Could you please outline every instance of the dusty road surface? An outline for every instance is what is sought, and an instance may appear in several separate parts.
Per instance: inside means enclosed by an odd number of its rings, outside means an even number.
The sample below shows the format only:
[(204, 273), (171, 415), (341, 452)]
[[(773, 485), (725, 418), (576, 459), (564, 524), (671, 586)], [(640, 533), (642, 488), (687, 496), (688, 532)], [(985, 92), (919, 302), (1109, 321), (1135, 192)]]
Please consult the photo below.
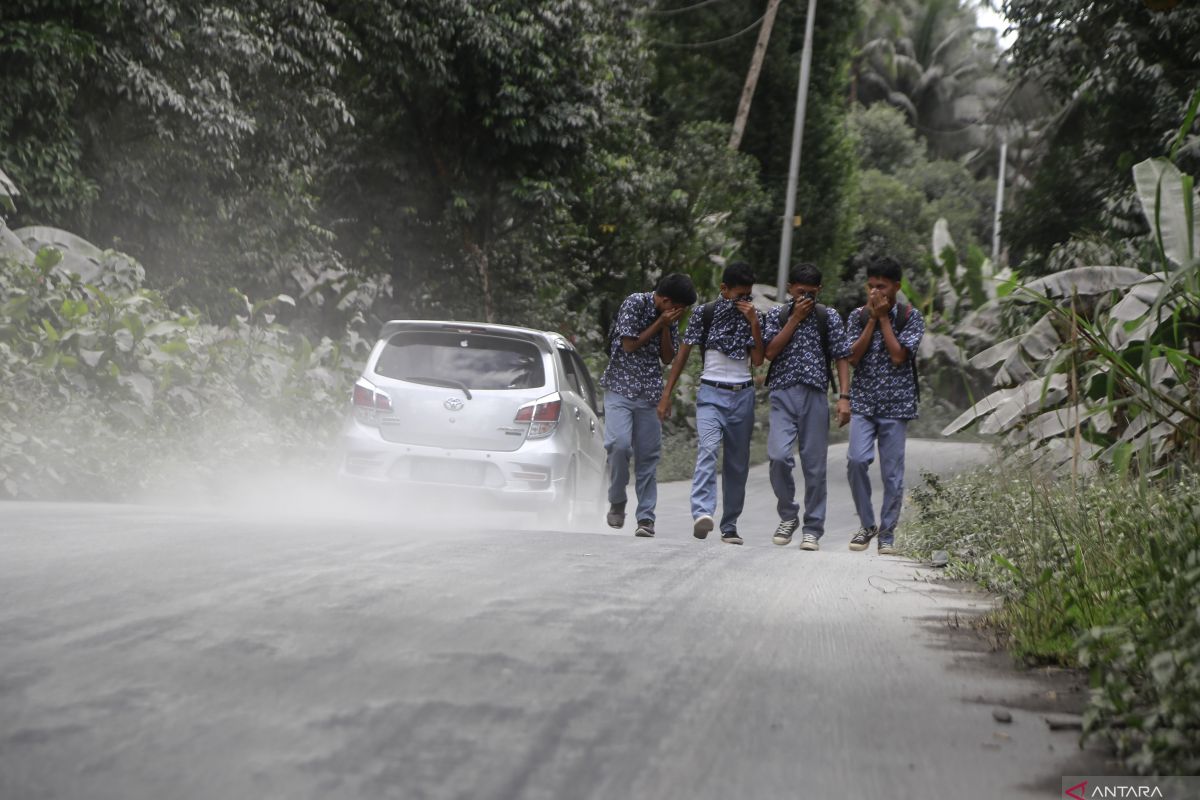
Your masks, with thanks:
[[(253, 514), (123, 506), (0, 504), (0, 799), (70, 798), (78, 800), (419, 798), (997, 798), (1057, 796), (1059, 775), (1078, 769), (1075, 733), (1052, 733), (1028, 704), (1047, 690), (1040, 678), (995, 669), (996, 658), (971, 646), (946, 621), (984, 608), (980, 597), (914, 580), (915, 567), (900, 559), (846, 550), (853, 523), (844, 480), (844, 446), (831, 448), (830, 530), (818, 554), (772, 546), (773, 504), (764, 467), (753, 470), (742, 548), (690, 537), (685, 484), (662, 486), (658, 538), (634, 539), (631, 531), (531, 532), (481, 513), (466, 526), (449, 526), (441, 515), (415, 524), (406, 509), (371, 516), (315, 507), (303, 489), (271, 496)], [(914, 441), (909, 450), (910, 487), (920, 466), (952, 471), (983, 457), (969, 445)], [(992, 711), (1007, 702), (1013, 722), (999, 724)]]

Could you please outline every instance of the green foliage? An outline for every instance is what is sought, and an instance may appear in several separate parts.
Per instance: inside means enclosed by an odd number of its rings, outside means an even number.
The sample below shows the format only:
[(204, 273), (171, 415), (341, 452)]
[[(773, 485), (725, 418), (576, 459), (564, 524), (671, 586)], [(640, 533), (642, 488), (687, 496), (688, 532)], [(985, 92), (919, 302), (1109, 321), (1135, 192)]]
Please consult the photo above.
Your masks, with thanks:
[[(808, 260), (822, 267), (828, 291), (837, 288), (840, 265), (853, 249), (854, 199), (854, 147), (845, 134), (845, 89), (854, 33), (860, 22), (858, 3), (847, 0), (824, 1), (817, 4), (812, 65), (796, 210), (802, 222), (793, 239), (793, 260)], [(715, 41), (747, 27), (763, 13), (762, 7), (741, 3), (718, 3), (683, 14), (647, 16), (645, 26), (655, 52), (655, 73), (648, 96), (648, 110), (654, 116), (656, 140), (666, 148), (678, 129), (688, 122), (704, 120), (730, 121), (734, 117), (756, 39), (750, 35), (706, 47), (684, 47), (671, 45)], [(784, 207), (799, 64), (803, 42), (806, 10), (804, 4), (784, 3), (780, 6), (740, 149), (758, 159), (772, 212), (759, 215), (748, 227), (743, 256), (761, 272), (769, 274), (777, 263), (780, 234), (779, 210)]]
[(1023, 447), (1056, 465), (1071, 461), (1075, 472), (1087, 460), (1127, 461), (1132, 450), (1146, 469), (1181, 457), (1195, 459), (1200, 453), (1200, 408), (1195, 404), (1200, 365), (1196, 350), (1200, 327), (1200, 261), (1197, 257), (1196, 207), (1200, 198), (1190, 178), (1164, 160), (1151, 160), (1134, 167), (1146, 215), (1157, 233), (1160, 251), (1162, 272), (1147, 275), (1134, 269), (1101, 266), (1083, 267), (1038, 279), (1005, 298), (1005, 305), (1032, 304), (1045, 312), (1035, 322), (1027, 319), (1011, 331), (1014, 335), (974, 356), (971, 363), (982, 368), (1001, 364), (994, 383), (1001, 387), (946, 428), (947, 434), (980, 419), (982, 433), (1007, 433), (1009, 444)]
[(1085, 739), (1100, 739), (1114, 745), (1126, 768), (1141, 774), (1193, 774), (1200, 765), (1200, 534), (1200, 476), (1186, 469), (1158, 482), (1132, 481), (1119, 473), (1102, 473), (1072, 485), (1007, 465), (944, 481), (930, 474), (913, 494), (914, 516), (903, 527), (901, 541), (910, 554), (926, 559), (935, 549), (951, 553), (948, 576), (973, 579), (1003, 597), (1003, 606), (993, 620), (1011, 639), (1016, 654), (1031, 662), (1079, 665), (1090, 670), (1093, 689), (1085, 719)]
[(919, 141), (915, 130), (908, 124), (900, 111), (884, 103), (878, 103), (853, 109), (848, 118), (848, 125), (855, 138), (856, 152), (860, 165), (893, 175), (926, 161), (926, 149), (924, 143)]
[(768, 200), (760, 185), (758, 164), (751, 155), (728, 150), (729, 126), (711, 122), (685, 123), (668, 148), (657, 148), (646, 135), (628, 143), (632, 156), (607, 155), (587, 181), (589, 188), (573, 212), (581, 232), (579, 259), (587, 262), (594, 277), (592, 283), (580, 290), (579, 300), (599, 305), (600, 318), (606, 322), (629, 292), (648, 289), (660, 275), (677, 271), (690, 273), (705, 299), (716, 292), (723, 263), (738, 255), (750, 224), (767, 212)]
[(345, 70), (341, 83), (358, 125), (343, 131), (338, 143), (339, 158), (329, 165), (327, 211), (339, 235), (388, 265), (400, 313), (419, 316), (465, 314), (494, 319), (509, 296), (525, 289), (530, 270), (548, 270), (553, 254), (581, 233), (571, 223), (571, 207), (586, 188), (581, 179), (594, 158), (604, 158), (604, 139), (610, 126), (641, 123), (636, 108), (641, 85), (639, 40), (627, 23), (631, 5), (578, 0), (535, 5), (509, 0), (482, 7), (469, 1), (383, 0), (340, 7), (338, 13), (365, 57)]
[(227, 308), (224, 288), (234, 282), (253, 291), (279, 285), (299, 263), (316, 270), (333, 260), (326, 234), (315, 227), (311, 179), (333, 131), (350, 122), (342, 101), (332, 90), (338, 64), (347, 56), (349, 42), (318, 0), (282, 4), (265, 0), (153, 0), (145, 3), (21, 0), (3, 3), (0, 17), (0, 165), (26, 192), (18, 225), (34, 221), (68, 227), (106, 245), (114, 243), (151, 266), (150, 280), (159, 286), (186, 279), (188, 297)]
[[(860, 300), (863, 265), (873, 256), (886, 254), (897, 258), (914, 279), (914, 287), (935, 297), (940, 246), (932, 252), (927, 233), (942, 220), (957, 262), (978, 266), (980, 262), (971, 254), (990, 232), (994, 181), (975, 179), (960, 162), (927, 159), (924, 146), (901, 112), (880, 102), (869, 107), (854, 109), (849, 119), (861, 166), (858, 176), (856, 251), (843, 268), (843, 278), (849, 285), (837, 302), (845, 307)], [(957, 288), (960, 294), (966, 294), (966, 285)], [(957, 272), (951, 269), (950, 276), (957, 281)]]
[(1110, 236), (1119, 228), (1120, 238), (1140, 237), (1148, 230), (1132, 200), (1129, 167), (1147, 153), (1166, 152), (1176, 141), (1180, 145), (1174, 159), (1187, 174), (1200, 172), (1200, 139), (1193, 124), (1180, 135), (1178, 131), (1195, 88), (1200, 59), (1194, 44), (1200, 37), (1200, 5), (1180, 2), (1167, 11), (1153, 11), (1151, 3), (1096, 3), (1089, 0), (1007, 0), (1004, 11), (1020, 31), (1011, 56), (1021, 78), (1043, 85), (1059, 109), (1045, 124), (1037, 168), (1026, 173), (1032, 184), (1015, 196), (1016, 203), (1005, 225), (1006, 235), (1024, 274), (1051, 272), (1050, 253), (1072, 236)]
[[(920, 263), (927, 252), (927, 228), (914, 223), (925, 217), (927, 208), (926, 198), (921, 191), (900, 178), (874, 169), (864, 169), (859, 176), (859, 211), (861, 222), (858, 231), (858, 256), (865, 260), (878, 255), (889, 255), (896, 258), (903, 266), (911, 268)], [(861, 291), (861, 281), (857, 288)]]
[(863, 104), (887, 103), (902, 112), (907, 122), (919, 131), (936, 157), (957, 158), (985, 144), (991, 133), (982, 124), (1006, 88), (994, 34), (977, 27), (973, 6), (961, 0), (922, 0), (918, 2), (867, 2), (868, 23), (860, 31), (860, 44), (852, 73), (852, 95)]
[(90, 285), (57, 267), (62, 254), (45, 247), (29, 262), (0, 257), (0, 492), (0, 496), (27, 499), (128, 499), (153, 486), (159, 489), (177, 472), (202, 481), (232, 467), (281, 463), (296, 457), (316, 459), (343, 419), (347, 390), (369, 345), (351, 330), (342, 341), (311, 341), (282, 322), (279, 316), (296, 304), (285, 294), (254, 303), (236, 290), (230, 299), (240, 309), (226, 325), (215, 325), (190, 308), (171, 308), (159, 293), (145, 288), (141, 265), (119, 257)]

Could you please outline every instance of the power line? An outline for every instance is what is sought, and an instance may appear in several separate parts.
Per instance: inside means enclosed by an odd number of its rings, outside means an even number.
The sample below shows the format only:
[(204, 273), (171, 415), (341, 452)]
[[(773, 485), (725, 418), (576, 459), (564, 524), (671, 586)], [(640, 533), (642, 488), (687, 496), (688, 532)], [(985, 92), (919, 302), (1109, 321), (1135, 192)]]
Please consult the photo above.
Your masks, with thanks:
[(717, 39), (704, 42), (690, 43), (685, 43), (671, 42), (649, 38), (647, 40), (648, 42), (666, 47), (670, 47), (690, 49), (696, 49), (724, 43), (736, 39), (757, 28), (763, 21), (765, 17), (765, 13), (754, 22), (754, 23), (732, 35)]
[(684, 13), (711, 5), (720, 2), (724, 2), (724, 0), (704, 0), (689, 6), (672, 9), (647, 9), (642, 12), (649, 15), (666, 16), (670, 16)]

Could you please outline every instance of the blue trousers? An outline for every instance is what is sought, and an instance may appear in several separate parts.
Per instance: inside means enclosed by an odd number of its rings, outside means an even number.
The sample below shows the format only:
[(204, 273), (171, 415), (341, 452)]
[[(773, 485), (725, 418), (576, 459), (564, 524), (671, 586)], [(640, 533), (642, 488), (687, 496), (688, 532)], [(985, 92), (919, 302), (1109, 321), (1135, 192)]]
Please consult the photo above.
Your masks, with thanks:
[(796, 385), (789, 388), (771, 391), (768, 443), (769, 476), (777, 501), (777, 511), (781, 520), (797, 519), (800, 507), (795, 499), (796, 489), (793, 473), (795, 465), (794, 453), (797, 445), (804, 479), (804, 510), (803, 531), (819, 538), (823, 535), (827, 501), (827, 450), (830, 418), (827, 393), (805, 385)]
[(661, 453), (661, 424), (657, 416), (656, 403), (646, 400), (633, 400), (611, 391), (604, 396), (605, 420), (605, 448), (608, 454), (609, 487), (608, 498), (611, 504), (624, 504), (627, 500), (627, 488), (630, 476), (630, 459), (634, 460), (636, 496), (638, 500), (635, 519), (654, 521), (657, 496), (656, 469)]
[(717, 500), (716, 485), (716, 468), (719, 449), (724, 446), (722, 473), (722, 514), (719, 527), (723, 533), (736, 531), (738, 518), (744, 506), (745, 488), (749, 470), (750, 445), (754, 422), (755, 392), (753, 386), (733, 391), (700, 384), (697, 395), (697, 457), (691, 492), (692, 518), (714, 514)]
[(905, 442), (907, 420), (864, 416), (856, 414), (851, 416), (847, 474), (852, 496), (862, 528), (871, 528), (876, 524), (871, 497), (872, 492), (868, 469), (874, 458), (874, 453), (877, 443), (883, 484), (883, 501), (879, 523), (880, 536), (886, 540), (894, 531), (900, 515), (903, 493)]

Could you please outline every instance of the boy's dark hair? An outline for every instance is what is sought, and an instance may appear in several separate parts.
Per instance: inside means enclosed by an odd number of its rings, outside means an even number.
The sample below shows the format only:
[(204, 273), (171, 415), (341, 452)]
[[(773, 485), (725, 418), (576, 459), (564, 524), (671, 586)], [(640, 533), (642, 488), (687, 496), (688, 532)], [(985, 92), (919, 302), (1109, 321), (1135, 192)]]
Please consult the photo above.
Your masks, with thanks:
[(816, 286), (821, 286), (823, 277), (821, 272), (818, 267), (810, 263), (802, 262), (793, 265), (789, 273), (788, 282), (794, 284), (800, 284)]
[(722, 277), (722, 283), (731, 288), (736, 287), (753, 286), (756, 281), (753, 271), (747, 263), (738, 261), (730, 264), (725, 268)]
[(672, 273), (661, 277), (655, 289), (655, 293), (683, 306), (690, 306), (696, 302), (697, 294), (692, 280), (688, 275), (680, 273)]
[(866, 274), (867, 278), (876, 277), (880, 277), (894, 281), (898, 283), (902, 280), (902, 268), (899, 262), (895, 259), (889, 256), (880, 256), (871, 260), (867, 265)]

